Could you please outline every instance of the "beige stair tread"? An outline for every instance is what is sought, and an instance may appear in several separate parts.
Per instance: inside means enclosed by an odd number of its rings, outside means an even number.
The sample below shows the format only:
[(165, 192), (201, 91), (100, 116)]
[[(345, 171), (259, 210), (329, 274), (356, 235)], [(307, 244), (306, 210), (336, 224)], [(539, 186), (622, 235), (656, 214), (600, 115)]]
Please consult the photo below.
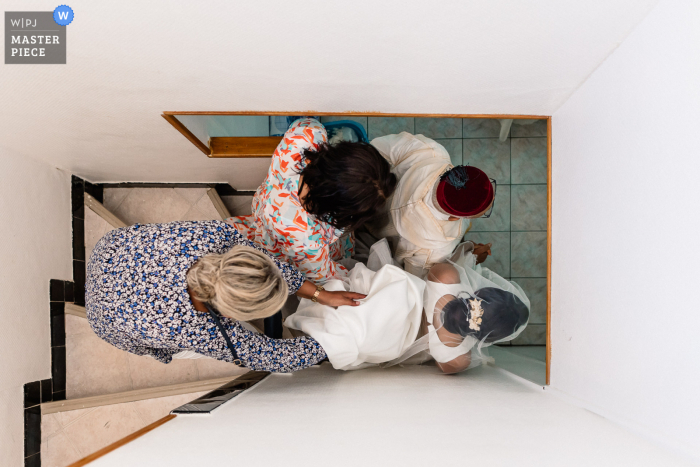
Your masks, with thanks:
[(138, 401), (52, 413), (42, 413), (41, 436), (41, 459), (43, 467), (65, 467), (143, 428), (167, 415), (174, 409), (199, 397), (209, 391), (200, 391), (189, 393)]
[(65, 303), (65, 312), (66, 314), (82, 318), (86, 318), (86, 311), (85, 307), (78, 305), (74, 303)]
[(205, 391), (211, 391), (235, 379), (240, 375), (225, 377), (176, 384), (172, 385), (134, 390), (124, 392), (56, 401), (41, 404), (41, 408), (42, 414), (47, 414), (70, 411), (143, 400), (159, 398)]
[(147, 356), (137, 356), (119, 349), (104, 341), (94, 334), (85, 318), (71, 314), (65, 314), (66, 327), (67, 398), (71, 399), (123, 392), (219, 378), (234, 377), (248, 371), (229, 363), (212, 359), (174, 360), (167, 365)]
[(136, 223), (161, 223), (182, 220), (222, 220), (222, 215), (211, 199), (219, 196), (214, 189), (213, 194), (209, 194), (210, 188), (104, 188), (104, 206), (127, 224), (132, 225)]

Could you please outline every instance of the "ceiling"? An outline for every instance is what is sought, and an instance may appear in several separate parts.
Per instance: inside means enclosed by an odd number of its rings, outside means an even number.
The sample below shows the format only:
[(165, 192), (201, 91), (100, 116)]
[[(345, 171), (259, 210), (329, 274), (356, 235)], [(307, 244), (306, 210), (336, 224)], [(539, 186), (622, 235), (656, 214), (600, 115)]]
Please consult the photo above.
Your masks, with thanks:
[[(0, 76), (0, 151), (36, 158), (94, 181), (223, 181), (241, 189), (255, 188), (267, 167), (267, 160), (209, 160), (161, 117), (161, 111), (281, 111), (497, 114), (505, 113), (551, 115), (648, 13), (657, 0), (513, 1), (480, 0), (431, 2), (358, 0), (351, 3), (327, 1), (283, 2), (201, 1), (193, 2), (114, 0), (69, 2), (76, 15), (67, 32), (68, 61), (67, 65), (2, 65)], [(49, 11), (55, 4), (25, 0), (5, 0), (4, 11)]]

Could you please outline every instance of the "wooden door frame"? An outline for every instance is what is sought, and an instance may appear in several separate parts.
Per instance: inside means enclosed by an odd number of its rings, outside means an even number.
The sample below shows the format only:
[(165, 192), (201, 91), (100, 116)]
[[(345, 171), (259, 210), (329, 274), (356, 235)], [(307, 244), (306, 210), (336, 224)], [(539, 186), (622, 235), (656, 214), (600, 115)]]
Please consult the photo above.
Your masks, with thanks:
[(551, 336), (551, 288), (552, 280), (551, 276), (552, 250), (552, 119), (551, 116), (547, 118), (547, 213), (547, 239), (546, 243), (547, 257), (546, 300), (547, 307), (546, 314), (547, 318), (546, 329), (546, 384), (550, 386), (551, 360), (552, 353)]
[(208, 157), (212, 156), (211, 150), (207, 143), (200, 140), (175, 117), (181, 115), (226, 116), (224, 115), (273, 116), (304, 115), (333, 116), (355, 116), (378, 117), (421, 117), (444, 118), (481, 118), (504, 119), (550, 119), (546, 116), (530, 115), (486, 114), (425, 114), (403, 113), (361, 112), (334, 112), (300, 111), (283, 112), (273, 111), (266, 112), (262, 111), (164, 111), (161, 116)]
[(547, 307), (546, 340), (546, 384), (550, 385), (551, 356), (552, 352), (551, 343), (551, 267), (552, 245), (552, 129), (551, 116), (537, 115), (491, 114), (435, 114), (413, 113), (361, 112), (324, 112), (307, 110), (305, 111), (289, 111), (285, 112), (275, 111), (164, 111), (162, 115), (168, 122), (207, 156), (211, 158), (211, 151), (208, 145), (202, 142), (183, 125), (176, 117), (180, 115), (204, 115), (211, 116), (218, 115), (282, 116), (295, 115), (383, 117), (465, 118), (512, 119), (545, 119), (547, 123), (547, 240), (546, 244), (547, 256), (547, 295), (546, 299)]

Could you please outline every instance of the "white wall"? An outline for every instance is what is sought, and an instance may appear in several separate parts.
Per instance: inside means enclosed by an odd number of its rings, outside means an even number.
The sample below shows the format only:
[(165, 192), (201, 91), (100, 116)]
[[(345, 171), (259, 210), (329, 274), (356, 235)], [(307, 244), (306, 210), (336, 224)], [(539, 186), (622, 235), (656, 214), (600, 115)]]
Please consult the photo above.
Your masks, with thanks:
[(1, 168), (0, 173), (0, 313), (0, 418), (0, 465), (14, 466), (23, 465), (23, 385), (28, 382), (51, 378), (49, 307), (49, 279), (72, 280), (71, 241), (70, 176), (42, 162), (14, 155), (0, 149)]
[(607, 420), (556, 399), (494, 367), (473, 370), (456, 376), (445, 376), (434, 366), (381, 369), (341, 372), (325, 364), (290, 375), (273, 375), (207, 416), (181, 416), (95, 462), (93, 467), (227, 465), (310, 467), (321, 466), (459, 466), (579, 467), (660, 467), (688, 465), (678, 458)]
[(700, 4), (695, 0), (663, 0), (617, 50), (553, 116), (552, 386), (607, 416), (700, 458), (700, 343), (700, 303), (698, 299), (700, 239), (700, 154), (697, 135), (700, 122)]
[[(76, 20), (67, 27), (67, 65), (4, 65), (0, 74), (0, 142), (18, 154), (36, 157), (92, 181), (231, 181), (236, 188), (255, 190), (269, 164), (266, 160), (210, 160), (160, 117), (162, 110), (363, 111), (426, 113), (518, 113), (550, 115), (626, 36), (658, 0), (594, 0), (564, 2), (557, 0), (484, 0), (429, 2), (422, 0), (358, 0), (351, 3), (310, 0), (303, 3), (284, 1), (209, 1), (72, 0)], [(3, 0), (4, 11), (46, 11), (52, 7), (42, 0)]]

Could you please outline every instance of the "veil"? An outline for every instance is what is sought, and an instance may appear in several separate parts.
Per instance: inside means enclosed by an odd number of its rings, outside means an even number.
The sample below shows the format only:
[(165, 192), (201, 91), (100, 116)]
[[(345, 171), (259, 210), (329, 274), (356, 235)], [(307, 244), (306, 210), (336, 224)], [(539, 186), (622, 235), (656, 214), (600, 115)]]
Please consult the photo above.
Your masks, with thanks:
[[(451, 265), (447, 281), (431, 273), (426, 278), (426, 288), (424, 294), (424, 311), (427, 324), (427, 332), (416, 340), (400, 357), (381, 365), (386, 367), (401, 364), (419, 364), (432, 358), (437, 362), (447, 364), (461, 356), (469, 355), (469, 360), (465, 360), (459, 371), (473, 368), (494, 360), (489, 356), (487, 348), (494, 344), (511, 340), (518, 336), (526, 326), (529, 318), (530, 302), (523, 290), (517, 283), (506, 280), (489, 269), (476, 264), (476, 258), (473, 254), (474, 244), (470, 241), (459, 245), (446, 263)], [(391, 256), (385, 239), (372, 246), (369, 259), (374, 259), (374, 264), (381, 263)], [(445, 316), (453, 319), (456, 315), (462, 326), (459, 334), (455, 334), (455, 325), (445, 327)], [(520, 309), (520, 315), (514, 319), (513, 313), (515, 309)], [(501, 335), (497, 335), (487, 329), (497, 329)], [(488, 328), (480, 329), (483, 321)], [(515, 323), (515, 327), (507, 328), (511, 323)], [(455, 309), (460, 311), (455, 315)], [(450, 324), (456, 320), (450, 319)]]

